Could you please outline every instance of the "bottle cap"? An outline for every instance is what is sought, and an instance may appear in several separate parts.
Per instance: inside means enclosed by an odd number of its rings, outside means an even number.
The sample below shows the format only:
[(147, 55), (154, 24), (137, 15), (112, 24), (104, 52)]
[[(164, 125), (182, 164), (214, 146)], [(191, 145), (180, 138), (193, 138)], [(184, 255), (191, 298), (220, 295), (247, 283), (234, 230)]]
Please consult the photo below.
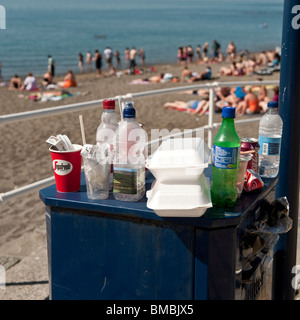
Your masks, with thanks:
[(103, 100), (103, 109), (108, 110), (114, 110), (115, 108), (115, 100)]
[(226, 106), (222, 108), (222, 117), (225, 118), (235, 118), (235, 107)]
[(276, 101), (269, 101), (267, 105), (267, 107), (273, 108), (277, 108), (278, 106), (278, 102)]
[(123, 118), (135, 118), (135, 110), (133, 106), (133, 103), (131, 102), (126, 102), (125, 108), (123, 110)]

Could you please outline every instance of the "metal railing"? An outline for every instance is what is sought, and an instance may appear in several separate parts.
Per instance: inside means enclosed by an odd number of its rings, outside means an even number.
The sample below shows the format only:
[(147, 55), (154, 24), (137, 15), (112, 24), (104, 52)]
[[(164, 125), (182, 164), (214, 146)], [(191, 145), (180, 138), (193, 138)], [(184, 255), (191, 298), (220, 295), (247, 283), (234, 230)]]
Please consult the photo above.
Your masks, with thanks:
[[(212, 130), (220, 126), (222, 123), (214, 123), (214, 88), (225, 87), (244, 86), (249, 85), (253, 86), (270, 85), (279, 85), (279, 80), (267, 80), (265, 81), (244, 81), (222, 82), (215, 82), (209, 83), (176, 87), (133, 93), (129, 93), (125, 95), (117, 96), (105, 99), (112, 99), (119, 102), (120, 112), (122, 115), (122, 107), (124, 100), (131, 99), (136, 99), (156, 95), (188, 90), (207, 89), (209, 90), (209, 105), (208, 124), (202, 127), (193, 129), (186, 131), (162, 137), (165, 139), (171, 137), (176, 137), (188, 134), (194, 134), (201, 130), (208, 130), (208, 145), (210, 149), (212, 146)], [(49, 108), (5, 115), (0, 115), (0, 126), (6, 124), (26, 120), (39, 118), (52, 115), (55, 115), (67, 112), (83, 110), (88, 108), (97, 107), (105, 100), (103, 99)], [(42, 188), (54, 183), (54, 176), (53, 176), (5, 193), (0, 193), (0, 203), (17, 196), (31, 191), (35, 189)], [(260, 120), (261, 116), (253, 118), (234, 121), (236, 125), (257, 122)], [(154, 140), (148, 142), (147, 146), (156, 143), (163, 138)]]

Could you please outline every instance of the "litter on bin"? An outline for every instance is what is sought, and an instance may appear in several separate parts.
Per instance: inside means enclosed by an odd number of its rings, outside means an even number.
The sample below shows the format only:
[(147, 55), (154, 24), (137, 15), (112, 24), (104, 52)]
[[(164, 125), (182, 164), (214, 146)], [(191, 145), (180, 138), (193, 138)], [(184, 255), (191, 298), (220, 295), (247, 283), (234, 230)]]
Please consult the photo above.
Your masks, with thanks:
[(265, 233), (269, 233), (278, 234), (287, 233), (292, 227), (293, 222), (289, 215), (289, 205), (288, 201), (286, 197), (276, 199), (270, 204), (267, 200), (263, 200), (258, 211), (259, 217), (258, 221), (255, 225), (257, 231)]
[(255, 172), (251, 169), (248, 169), (246, 172), (246, 179), (244, 183), (244, 190), (248, 192), (254, 190), (258, 189), (263, 188), (264, 184), (264, 183), (260, 176)]
[(68, 151), (75, 150), (73, 145), (70, 140), (66, 135), (59, 134), (56, 136), (51, 136), (45, 141), (54, 149), (52, 150), (64, 151)]

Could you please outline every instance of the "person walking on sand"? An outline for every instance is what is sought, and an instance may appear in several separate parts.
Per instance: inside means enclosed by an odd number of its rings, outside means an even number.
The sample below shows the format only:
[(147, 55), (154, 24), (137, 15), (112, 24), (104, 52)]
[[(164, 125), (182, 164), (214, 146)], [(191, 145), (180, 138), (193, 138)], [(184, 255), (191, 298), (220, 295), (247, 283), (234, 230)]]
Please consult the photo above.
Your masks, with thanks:
[(78, 66), (80, 70), (81, 73), (85, 72), (84, 71), (83, 65), (84, 61), (83, 60), (84, 58), (82, 53), (79, 53), (78, 56)]
[(92, 55), (90, 51), (89, 50), (86, 54), (86, 63), (87, 71), (90, 72), (92, 71)]
[(52, 75), (53, 78), (55, 74), (55, 62), (52, 56), (50, 55), (48, 55), (48, 71), (50, 71)]
[(95, 54), (93, 60), (94, 61), (95, 61), (96, 70), (97, 74), (97, 78), (99, 78), (101, 75), (102, 59), (102, 57), (99, 51), (100, 50), (95, 50)]

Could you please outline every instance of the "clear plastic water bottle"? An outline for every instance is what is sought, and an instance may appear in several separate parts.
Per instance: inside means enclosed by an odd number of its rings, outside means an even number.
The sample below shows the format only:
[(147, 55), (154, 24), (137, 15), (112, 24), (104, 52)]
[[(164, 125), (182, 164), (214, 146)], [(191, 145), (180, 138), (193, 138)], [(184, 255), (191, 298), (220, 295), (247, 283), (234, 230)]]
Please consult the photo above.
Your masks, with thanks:
[(144, 196), (145, 192), (145, 150), (146, 134), (139, 124), (136, 120), (134, 107), (132, 102), (127, 102), (123, 112), (123, 118), (120, 122), (114, 136), (114, 143), (115, 153), (113, 171), (114, 176), (113, 191), (113, 195), (115, 199), (123, 201), (138, 201)]
[(235, 113), (235, 107), (223, 107), (222, 112), (222, 116), (223, 118), (221, 126), (217, 134), (213, 140), (213, 155), (212, 178), (212, 183), (211, 196), (213, 205), (220, 207), (233, 207), (235, 204), (238, 196), (237, 187), (237, 182), (239, 166), (239, 158), (241, 141), (236, 131), (234, 123)]
[(281, 118), (278, 113), (278, 102), (270, 101), (268, 104), (268, 109), (265, 115), (261, 118), (259, 126), (259, 143), (260, 147), (259, 154), (259, 173), (261, 177), (271, 178), (277, 176), (279, 170), (280, 154), (283, 122)]
[[(101, 118), (101, 122), (97, 130), (96, 136), (96, 140), (98, 144), (103, 144), (101, 143), (106, 142), (110, 144), (111, 148), (111, 156), (113, 152), (113, 139), (116, 128), (117, 130), (118, 124), (115, 111), (115, 101), (113, 100), (104, 100), (103, 103), (103, 112)], [(112, 190), (113, 186), (113, 164), (111, 164), (110, 185), (110, 190)]]

